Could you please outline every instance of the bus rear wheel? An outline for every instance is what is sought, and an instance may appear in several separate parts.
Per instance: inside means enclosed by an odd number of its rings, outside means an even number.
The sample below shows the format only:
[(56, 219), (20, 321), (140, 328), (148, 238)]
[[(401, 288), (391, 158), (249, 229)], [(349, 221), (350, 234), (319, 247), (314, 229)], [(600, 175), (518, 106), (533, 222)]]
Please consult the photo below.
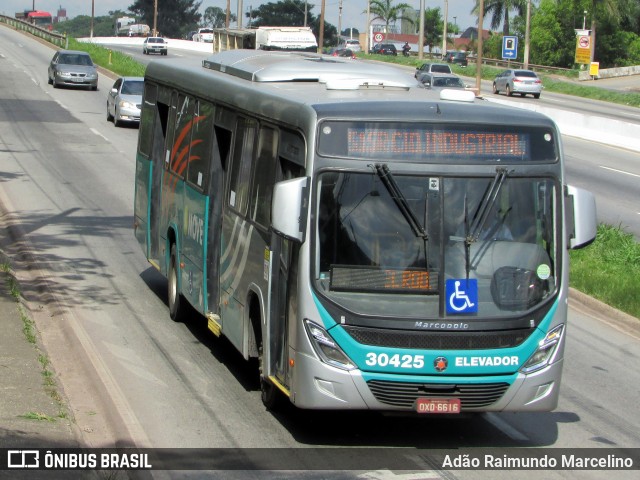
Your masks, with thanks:
[(168, 275), (168, 295), (169, 311), (171, 319), (175, 321), (180, 321), (182, 317), (183, 311), (181, 295), (179, 291), (178, 280), (179, 270), (177, 264), (177, 251), (176, 246), (174, 243), (171, 247), (171, 254)]

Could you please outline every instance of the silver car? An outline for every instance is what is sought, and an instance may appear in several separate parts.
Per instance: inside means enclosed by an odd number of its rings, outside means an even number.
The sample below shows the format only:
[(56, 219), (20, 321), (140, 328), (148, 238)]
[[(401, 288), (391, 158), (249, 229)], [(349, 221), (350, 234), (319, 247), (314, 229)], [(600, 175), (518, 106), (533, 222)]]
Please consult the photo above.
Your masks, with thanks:
[(116, 127), (121, 125), (125, 122), (139, 123), (140, 119), (144, 81), (144, 77), (121, 77), (116, 80), (107, 97), (107, 102), (106, 106), (107, 114), (107, 121), (113, 121)]
[(498, 94), (503, 90), (507, 96), (511, 96), (516, 93), (520, 94), (523, 98), (527, 94), (532, 94), (535, 98), (539, 98), (543, 87), (542, 82), (535, 72), (528, 70), (515, 70), (507, 69), (496, 76), (493, 82), (493, 93)]
[(467, 87), (461, 79), (461, 78), (453, 74), (439, 73), (427, 73), (420, 76), (420, 81), (426, 88), (437, 89), (449, 88), (464, 89)]
[(87, 52), (71, 50), (60, 50), (55, 53), (48, 67), (48, 83), (53, 85), (56, 88), (62, 85), (67, 86), (77, 86), (88, 87), (92, 90), (97, 90), (98, 80), (98, 71), (90, 56)]

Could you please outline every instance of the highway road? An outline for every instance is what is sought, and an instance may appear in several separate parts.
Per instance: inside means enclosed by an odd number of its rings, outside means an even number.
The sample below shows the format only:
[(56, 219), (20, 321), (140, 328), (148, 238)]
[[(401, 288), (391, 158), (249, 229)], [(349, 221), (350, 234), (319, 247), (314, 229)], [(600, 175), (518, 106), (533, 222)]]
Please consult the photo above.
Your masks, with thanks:
[[(46, 66), (53, 53), (49, 47), (4, 27), (0, 29), (0, 225), (0, 245), (11, 257), (22, 290), (87, 446), (218, 447), (242, 448), (257, 447), (307, 448), (312, 447), (383, 447), (492, 449), (505, 447), (618, 448), (640, 447), (640, 411), (635, 407), (640, 391), (640, 336), (635, 329), (608, 323), (613, 316), (605, 309), (593, 309), (571, 298), (564, 374), (559, 407), (555, 412), (535, 414), (492, 414), (446, 418), (388, 416), (364, 412), (305, 412), (290, 408), (277, 415), (266, 411), (260, 400), (256, 364), (246, 363), (227, 341), (213, 337), (198, 316), (180, 324), (170, 321), (166, 301), (166, 282), (146, 261), (132, 232), (133, 185), (137, 128), (117, 128), (106, 120), (106, 96), (111, 80), (101, 78), (98, 92), (52, 88), (46, 82)], [(623, 211), (622, 196), (633, 195), (629, 211), (637, 208), (638, 189), (618, 169), (639, 175), (638, 153), (566, 137), (568, 179), (595, 192), (599, 206), (609, 196), (613, 213)], [(477, 479), (514, 478), (509, 472), (483, 471), (445, 471), (417, 462), (415, 472), (375, 471), (273, 474), (273, 478), (442, 478)], [(215, 474), (208, 478), (266, 478), (254, 472)], [(547, 471), (543, 478), (574, 478), (572, 471)], [(163, 473), (157, 478), (192, 478), (189, 473)], [(602, 478), (602, 471), (581, 471), (580, 478)], [(540, 472), (521, 471), (517, 478), (540, 478)], [(615, 472), (615, 478), (634, 478), (633, 472)]]

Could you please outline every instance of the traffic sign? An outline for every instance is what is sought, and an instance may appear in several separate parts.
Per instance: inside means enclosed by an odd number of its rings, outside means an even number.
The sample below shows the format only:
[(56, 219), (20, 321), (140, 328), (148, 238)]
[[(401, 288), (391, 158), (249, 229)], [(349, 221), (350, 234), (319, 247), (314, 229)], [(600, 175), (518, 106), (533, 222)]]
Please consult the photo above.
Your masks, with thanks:
[(578, 35), (576, 42), (575, 63), (587, 65), (591, 63), (591, 39), (589, 35)]
[(376, 43), (380, 43), (384, 41), (385, 38), (383, 33), (379, 32), (378, 32), (374, 34), (374, 40)]
[(503, 38), (502, 59), (515, 59), (517, 56), (517, 52), (518, 36), (504, 36)]

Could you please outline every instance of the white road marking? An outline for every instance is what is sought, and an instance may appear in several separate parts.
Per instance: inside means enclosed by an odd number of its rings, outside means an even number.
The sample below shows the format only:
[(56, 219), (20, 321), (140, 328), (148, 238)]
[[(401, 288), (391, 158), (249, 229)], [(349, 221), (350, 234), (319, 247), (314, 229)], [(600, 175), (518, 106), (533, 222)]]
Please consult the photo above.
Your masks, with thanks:
[(636, 177), (639, 177), (640, 179), (640, 175), (625, 171), (604, 166), (600, 166), (600, 168), (612, 171), (619, 173)]
[(432, 471), (398, 473), (388, 470), (378, 470), (367, 472), (357, 475), (357, 478), (368, 480), (436, 480), (441, 478), (436, 472)]
[(109, 141), (108, 138), (103, 135), (94, 128), (90, 128), (91, 131), (96, 135), (102, 137), (105, 141)]

